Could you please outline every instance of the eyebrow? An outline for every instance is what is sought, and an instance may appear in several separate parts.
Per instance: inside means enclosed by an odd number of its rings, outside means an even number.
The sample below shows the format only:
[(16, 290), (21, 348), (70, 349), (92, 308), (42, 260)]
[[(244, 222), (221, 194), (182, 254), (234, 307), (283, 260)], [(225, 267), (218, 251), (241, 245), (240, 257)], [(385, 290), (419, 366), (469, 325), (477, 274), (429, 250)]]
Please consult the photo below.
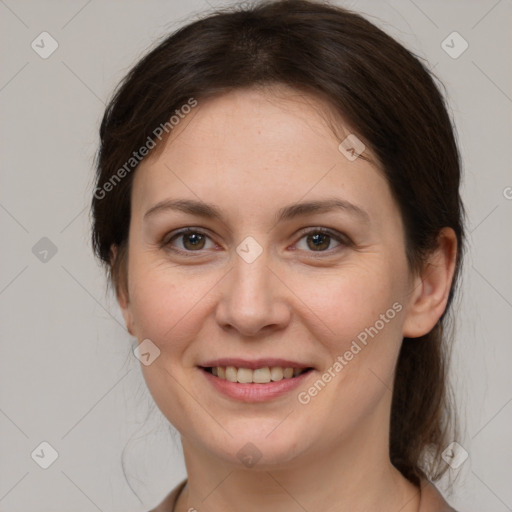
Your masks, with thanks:
[[(275, 219), (276, 223), (289, 220), (301, 216), (309, 215), (317, 213), (324, 213), (336, 210), (341, 210), (359, 218), (366, 223), (370, 223), (370, 216), (364, 209), (348, 201), (337, 198), (330, 198), (332, 199), (319, 200), (297, 203), (285, 206), (278, 211)], [(212, 204), (194, 200), (184, 199), (168, 199), (160, 202), (148, 209), (144, 215), (144, 220), (158, 213), (169, 211), (178, 211), (210, 219), (222, 220), (223, 216), (221, 210), (216, 206)]]

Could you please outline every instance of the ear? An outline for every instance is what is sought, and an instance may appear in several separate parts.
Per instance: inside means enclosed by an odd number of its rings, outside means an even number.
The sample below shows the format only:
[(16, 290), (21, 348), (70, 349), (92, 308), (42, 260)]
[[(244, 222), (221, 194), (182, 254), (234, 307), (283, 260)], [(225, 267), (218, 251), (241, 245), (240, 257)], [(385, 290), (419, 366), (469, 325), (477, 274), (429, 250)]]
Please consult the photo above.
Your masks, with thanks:
[[(133, 336), (135, 336), (134, 331), (134, 326), (129, 299), (128, 292), (120, 282), (115, 282), (115, 289), (116, 297), (122, 313), (128, 332)], [(118, 247), (114, 244), (112, 244), (110, 250), (110, 265), (113, 269), (118, 255)], [(128, 270), (127, 269), (121, 268), (119, 273), (121, 273)]]
[(440, 231), (437, 241), (437, 247), (430, 255), (420, 275), (415, 277), (413, 281), (411, 294), (403, 327), (403, 336), (411, 338), (423, 336), (432, 330), (445, 310), (453, 279), (455, 268), (457, 252), (457, 240), (456, 235), (452, 228), (445, 227)]

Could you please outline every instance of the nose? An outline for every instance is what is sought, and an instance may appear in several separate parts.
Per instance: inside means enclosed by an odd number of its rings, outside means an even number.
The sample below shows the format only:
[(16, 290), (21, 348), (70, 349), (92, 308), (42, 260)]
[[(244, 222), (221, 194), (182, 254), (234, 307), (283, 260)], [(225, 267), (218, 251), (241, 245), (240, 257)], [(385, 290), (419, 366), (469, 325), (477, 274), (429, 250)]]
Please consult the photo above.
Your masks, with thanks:
[(269, 267), (264, 251), (255, 261), (248, 263), (242, 258), (237, 255), (232, 269), (222, 281), (221, 295), (216, 310), (216, 320), (223, 329), (236, 330), (241, 336), (255, 337), (264, 333), (281, 330), (289, 324), (291, 316), (291, 304), (287, 297), (288, 289), (279, 277), (277, 272)]

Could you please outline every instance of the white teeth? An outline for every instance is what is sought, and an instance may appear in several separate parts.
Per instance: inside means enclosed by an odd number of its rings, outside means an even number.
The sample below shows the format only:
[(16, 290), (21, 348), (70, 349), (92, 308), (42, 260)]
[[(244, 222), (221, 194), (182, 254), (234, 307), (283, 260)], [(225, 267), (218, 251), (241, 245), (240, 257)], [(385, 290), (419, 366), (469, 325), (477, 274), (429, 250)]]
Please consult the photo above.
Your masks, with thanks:
[(252, 382), (257, 383), (269, 383), (271, 380), (271, 376), (270, 369), (267, 367), (263, 368), (261, 368), (253, 370), (252, 373)]
[(227, 366), (225, 372), (225, 379), (231, 382), (237, 382), (237, 370), (235, 367), (229, 366)]
[(283, 379), (288, 379), (299, 375), (305, 370), (302, 368), (296, 368), (268, 367), (258, 368), (253, 370), (248, 368), (238, 368), (231, 366), (225, 367), (213, 367), (211, 370), (212, 374), (224, 380), (241, 383), (260, 383), (262, 384), (279, 381)]
[(279, 381), (283, 379), (283, 369), (280, 367), (272, 367), (270, 371), (271, 375), (271, 380), (274, 381)]
[(237, 374), (237, 381), (240, 383), (250, 383), (253, 381), (252, 370), (250, 369), (243, 368), (239, 368)]

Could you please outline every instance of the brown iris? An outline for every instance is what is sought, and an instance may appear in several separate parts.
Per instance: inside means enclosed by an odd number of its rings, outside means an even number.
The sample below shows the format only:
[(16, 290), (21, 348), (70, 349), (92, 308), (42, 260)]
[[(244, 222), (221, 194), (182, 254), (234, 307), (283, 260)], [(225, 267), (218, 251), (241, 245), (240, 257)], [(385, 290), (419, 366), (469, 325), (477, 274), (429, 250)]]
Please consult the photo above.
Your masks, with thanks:
[[(329, 235), (322, 233), (318, 233), (316, 234), (310, 235), (307, 237), (308, 243), (308, 247), (309, 247), (315, 250), (322, 249), (327, 249), (329, 245), (330, 237)], [(314, 245), (310, 245), (308, 241), (313, 240)]]
[[(189, 233), (182, 235), (182, 236), (184, 240), (184, 247), (187, 249), (202, 249), (204, 246), (205, 240), (205, 236), (199, 233)], [(191, 243), (191, 247), (187, 247), (187, 240)]]

